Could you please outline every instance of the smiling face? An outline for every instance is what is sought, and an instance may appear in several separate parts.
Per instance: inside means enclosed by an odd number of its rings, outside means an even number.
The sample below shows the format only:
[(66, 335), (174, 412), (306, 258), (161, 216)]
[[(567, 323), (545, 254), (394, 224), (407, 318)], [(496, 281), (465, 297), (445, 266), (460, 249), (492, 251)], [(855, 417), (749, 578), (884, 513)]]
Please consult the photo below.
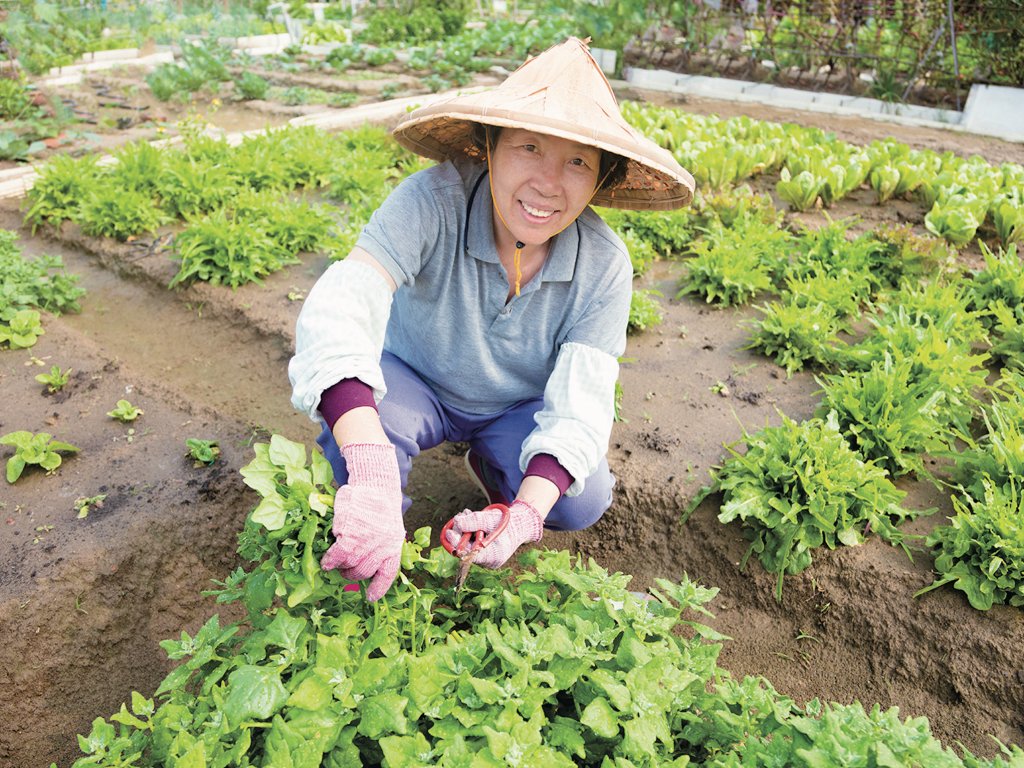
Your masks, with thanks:
[(599, 149), (565, 139), (527, 130), (509, 128), (502, 131), (491, 154), (492, 191), (496, 208), (494, 219), (495, 240), (500, 249), (517, 240), (527, 245), (542, 245), (577, 218), (589, 202), (597, 186), (601, 153)]

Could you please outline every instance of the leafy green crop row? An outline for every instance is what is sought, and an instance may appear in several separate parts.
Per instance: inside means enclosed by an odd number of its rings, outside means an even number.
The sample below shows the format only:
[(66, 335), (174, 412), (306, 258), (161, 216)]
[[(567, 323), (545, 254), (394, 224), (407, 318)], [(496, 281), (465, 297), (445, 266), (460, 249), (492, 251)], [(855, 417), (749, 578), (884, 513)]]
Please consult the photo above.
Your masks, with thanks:
[[(319, 249), (347, 253), (372, 205), (388, 192), (405, 165), (416, 166), (380, 129), (366, 129), (335, 137), (311, 128), (290, 128), (246, 137), (238, 147), (208, 135), (199, 119), (183, 126), (184, 145), (180, 150), (169, 146), (159, 147), (144, 142), (128, 144), (114, 153), (115, 163), (103, 164), (94, 156), (78, 159), (60, 155), (43, 167), (30, 193), (26, 223), (59, 225), (64, 219), (80, 223), (85, 233), (128, 239), (184, 218), (188, 226), (175, 238), (182, 266), (172, 285), (197, 279), (239, 287), (295, 262), (296, 252)], [(335, 208), (291, 201), (286, 195), (297, 186), (312, 189), (330, 186), (329, 194), (350, 203), (349, 226), (340, 234)], [(372, 200), (364, 194), (364, 181), (375, 190)]]
[(670, 151), (683, 166), (691, 170), (698, 184), (713, 191), (720, 191), (755, 175), (781, 173), (776, 192), (795, 210), (807, 210), (819, 201), (826, 207), (868, 182), (876, 190), (880, 204), (896, 195), (920, 200), (927, 208), (926, 227), (958, 248), (972, 241), (985, 221), (990, 221), (1004, 248), (1024, 238), (1024, 166), (1006, 162), (997, 169), (978, 156), (966, 160), (948, 152), (940, 156), (929, 150), (917, 151), (892, 139), (876, 140), (866, 147), (852, 146), (817, 128), (767, 122), (740, 116), (726, 120), (683, 113), (675, 109), (645, 107), (628, 101), (621, 106), (624, 116), (639, 130)]
[(961, 759), (934, 740), (924, 719), (901, 721), (896, 710), (810, 703), (803, 710), (761, 678), (734, 680), (716, 666), (719, 634), (682, 616), (707, 612), (703, 605), (718, 592), (684, 579), (679, 585), (659, 579), (652, 600), (638, 600), (627, 588), (630, 577), (574, 560), (566, 552), (530, 551), (519, 559), (527, 568), (513, 584), (509, 571), (472, 570), (459, 601), (451, 586), (457, 562), (441, 548), (425, 553), (430, 530), (423, 528), (404, 546), (399, 580), (380, 602), (369, 604), (359, 591), (348, 591), (336, 571), (322, 572), (317, 562), (330, 543), (331, 467), (316, 451), (307, 465), (305, 448), (275, 435), (269, 444), (256, 444), (256, 459), (241, 472), (263, 498), (245, 524), (239, 552), (254, 564), (249, 573), (240, 567), (214, 593), (219, 603), (243, 602), (250, 620), (222, 628), (216, 615), (194, 635), (160, 643), (180, 663), (149, 700), (137, 693), (108, 721), (97, 717), (90, 734), (78, 738), (84, 754), (74, 767), (327, 766), (486, 768), (514, 765), (645, 767), (862, 764), (867, 765), (1005, 768), (1024, 759), (1019, 748), (1004, 748), (1008, 760)]

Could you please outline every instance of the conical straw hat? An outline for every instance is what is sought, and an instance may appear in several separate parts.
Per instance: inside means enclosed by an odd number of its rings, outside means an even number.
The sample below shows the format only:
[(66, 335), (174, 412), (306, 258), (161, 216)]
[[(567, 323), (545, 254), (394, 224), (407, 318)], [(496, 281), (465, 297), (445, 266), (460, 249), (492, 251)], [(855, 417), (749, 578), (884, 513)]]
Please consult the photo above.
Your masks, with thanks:
[(414, 110), (393, 132), (399, 143), (415, 153), (439, 161), (460, 156), (486, 160), (470, 139), (474, 123), (533, 130), (589, 145), (628, 158), (627, 177), (613, 188), (598, 190), (591, 202), (595, 206), (635, 210), (671, 210), (686, 206), (693, 198), (694, 178), (676, 162), (672, 154), (640, 134), (621, 117), (611, 86), (582, 40), (572, 38), (527, 61), (499, 86), (488, 91), (455, 97)]

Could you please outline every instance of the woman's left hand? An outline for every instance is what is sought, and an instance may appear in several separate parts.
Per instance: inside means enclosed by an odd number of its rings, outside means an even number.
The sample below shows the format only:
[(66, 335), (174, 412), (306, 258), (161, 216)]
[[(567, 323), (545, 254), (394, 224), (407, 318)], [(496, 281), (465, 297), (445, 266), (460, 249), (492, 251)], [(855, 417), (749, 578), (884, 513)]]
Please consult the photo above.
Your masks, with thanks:
[[(543, 531), (543, 519), (538, 511), (527, 502), (516, 500), (510, 506), (510, 520), (504, 531), (475, 556), (473, 563), (491, 569), (501, 568), (523, 543), (540, 541)], [(500, 524), (503, 514), (499, 509), (478, 511), (465, 510), (453, 518), (453, 524), (446, 534), (452, 546), (457, 547), (463, 535), (479, 531), (488, 534)]]

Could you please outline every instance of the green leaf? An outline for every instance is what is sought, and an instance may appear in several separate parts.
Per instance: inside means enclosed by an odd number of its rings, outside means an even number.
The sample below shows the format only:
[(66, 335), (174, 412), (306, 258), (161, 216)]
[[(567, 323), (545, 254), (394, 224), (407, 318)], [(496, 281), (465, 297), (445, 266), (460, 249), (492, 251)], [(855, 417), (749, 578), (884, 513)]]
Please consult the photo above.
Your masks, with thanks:
[(228, 679), (229, 689), (222, 709), (232, 728), (237, 728), (244, 722), (252, 720), (269, 721), (275, 713), (279, 711), (290, 696), (281, 681), (279, 670), (255, 666), (241, 666), (231, 672)]
[(597, 697), (584, 709), (580, 722), (593, 730), (599, 737), (611, 739), (619, 735), (619, 722), (616, 714), (605, 697)]
[(360, 701), (357, 707), (361, 717), (358, 727), (359, 733), (371, 739), (379, 739), (385, 734), (397, 733), (404, 736), (408, 731), (408, 719), (403, 712), (409, 700), (394, 691), (390, 691), (379, 695), (369, 696)]

